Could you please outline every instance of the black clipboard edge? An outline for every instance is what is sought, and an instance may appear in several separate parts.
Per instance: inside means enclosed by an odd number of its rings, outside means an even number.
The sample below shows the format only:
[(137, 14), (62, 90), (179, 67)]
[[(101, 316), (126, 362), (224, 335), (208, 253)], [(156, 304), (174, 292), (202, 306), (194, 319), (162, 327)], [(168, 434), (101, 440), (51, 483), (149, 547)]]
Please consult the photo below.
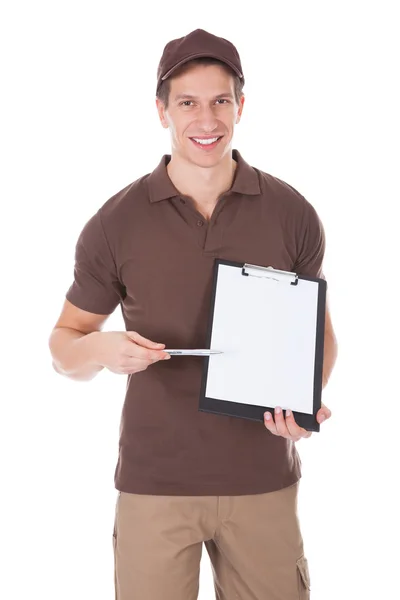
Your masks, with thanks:
[[(298, 278), (319, 283), (317, 314), (316, 341), (315, 361), (313, 414), (304, 413), (293, 411), (294, 418), (299, 426), (309, 431), (320, 432), (320, 425), (316, 419), (316, 415), (321, 406), (322, 388), (322, 371), (324, 347), (325, 313), (327, 283), (325, 279), (298, 274)], [(249, 419), (255, 421), (264, 421), (264, 413), (268, 410), (273, 414), (274, 408), (225, 401), (220, 399), (210, 398), (205, 395), (209, 364), (209, 357), (205, 357), (204, 362), (198, 410), (218, 415)], [(205, 347), (210, 348), (211, 343), (219, 264), (243, 268), (246, 263), (215, 258), (212, 287), (212, 294)]]
[[(250, 405), (226, 401), (207, 397), (203, 394), (199, 408), (200, 412), (212, 413), (216, 415), (227, 416), (246, 419), (259, 422), (264, 422), (264, 414), (267, 410), (274, 414), (274, 409), (270, 407), (257, 405)], [(319, 432), (320, 426), (313, 415), (292, 411), (297, 424), (308, 431)], [(286, 411), (283, 411), (284, 416)]]
[[(324, 354), (325, 327), (327, 282), (323, 279), (311, 278), (312, 281), (319, 281), (319, 287), (317, 313), (316, 342), (315, 357), (314, 384), (314, 399), (313, 412), (315, 416), (321, 407), (322, 395), (322, 374)], [(320, 425), (316, 420), (316, 427), (315, 431), (320, 431)], [(308, 277), (302, 276), (301, 279), (311, 279)]]

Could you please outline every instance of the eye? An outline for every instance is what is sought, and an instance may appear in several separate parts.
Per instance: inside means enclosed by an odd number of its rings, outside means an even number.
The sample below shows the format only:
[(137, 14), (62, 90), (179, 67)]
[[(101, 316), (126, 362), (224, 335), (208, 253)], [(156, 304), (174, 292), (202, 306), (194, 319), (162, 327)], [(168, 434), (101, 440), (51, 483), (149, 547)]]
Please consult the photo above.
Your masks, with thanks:
[[(183, 101), (178, 105), (182, 106), (189, 107), (192, 102), (193, 104), (193, 101), (187, 100), (185, 101)], [(231, 102), (227, 99), (217, 99), (216, 103), (228, 103)]]

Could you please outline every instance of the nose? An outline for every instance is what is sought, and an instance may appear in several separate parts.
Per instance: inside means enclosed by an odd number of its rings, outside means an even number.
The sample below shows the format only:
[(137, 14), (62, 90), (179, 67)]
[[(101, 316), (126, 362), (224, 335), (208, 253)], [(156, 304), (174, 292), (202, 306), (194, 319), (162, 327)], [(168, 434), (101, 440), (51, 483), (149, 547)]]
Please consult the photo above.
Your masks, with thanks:
[(213, 111), (213, 107), (208, 106), (204, 106), (199, 110), (198, 117), (198, 122), (200, 129), (206, 133), (211, 133), (218, 128), (218, 122)]

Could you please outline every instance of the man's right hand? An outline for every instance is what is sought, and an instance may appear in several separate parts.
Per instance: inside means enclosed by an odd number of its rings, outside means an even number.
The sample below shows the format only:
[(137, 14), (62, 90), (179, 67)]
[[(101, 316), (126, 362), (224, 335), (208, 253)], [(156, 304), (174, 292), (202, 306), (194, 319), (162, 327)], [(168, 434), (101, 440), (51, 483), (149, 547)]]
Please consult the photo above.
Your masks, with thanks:
[(110, 332), (97, 332), (93, 337), (94, 349), (93, 356), (97, 364), (108, 369), (114, 373), (121, 374), (132, 374), (146, 370), (151, 365), (161, 360), (166, 360), (172, 358), (169, 354), (163, 351), (166, 344), (156, 343), (142, 336), (136, 332), (130, 331), (124, 332), (112, 331)]

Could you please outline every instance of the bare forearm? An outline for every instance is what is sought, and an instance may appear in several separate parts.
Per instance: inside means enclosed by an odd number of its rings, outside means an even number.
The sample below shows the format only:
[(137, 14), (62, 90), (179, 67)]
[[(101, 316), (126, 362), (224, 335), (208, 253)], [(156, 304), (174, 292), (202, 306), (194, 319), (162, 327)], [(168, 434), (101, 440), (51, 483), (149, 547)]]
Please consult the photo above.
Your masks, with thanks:
[(324, 346), (323, 374), (323, 380), (322, 387), (324, 388), (327, 384), (333, 370), (334, 366), (336, 362), (338, 350), (337, 340), (335, 335), (331, 333), (326, 333), (325, 337)]
[(101, 332), (95, 332), (87, 334), (81, 332), (73, 329), (60, 327), (53, 330), (49, 340), (49, 345), (53, 361), (53, 368), (59, 373), (69, 378), (79, 381), (87, 381), (93, 379), (97, 373), (104, 368), (95, 361), (95, 346), (97, 342), (97, 337)]

